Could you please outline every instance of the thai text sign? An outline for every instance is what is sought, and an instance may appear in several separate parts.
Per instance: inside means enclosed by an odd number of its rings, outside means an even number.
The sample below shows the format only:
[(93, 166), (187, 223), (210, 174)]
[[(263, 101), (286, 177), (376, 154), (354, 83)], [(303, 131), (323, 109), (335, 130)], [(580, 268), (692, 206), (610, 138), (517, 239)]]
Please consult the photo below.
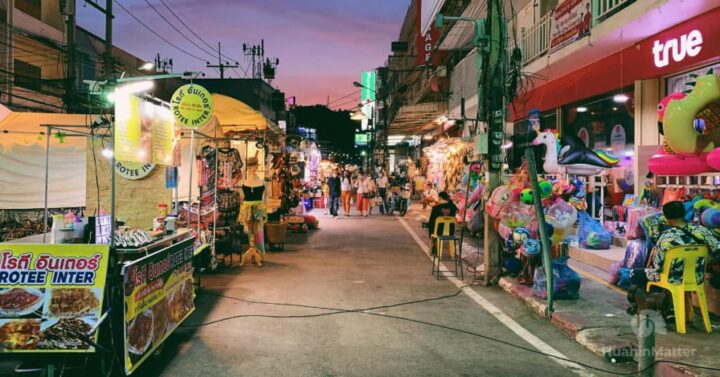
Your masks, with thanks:
[(591, 0), (567, 0), (556, 7), (553, 13), (551, 23), (551, 50), (556, 50), (588, 34), (592, 23)]
[(211, 95), (204, 87), (194, 84), (187, 84), (177, 89), (174, 93), (171, 100), (171, 109), (176, 121), (183, 126), (189, 128), (198, 128), (204, 126), (211, 118), (213, 111), (213, 104)]
[(108, 245), (0, 244), (0, 343), (4, 352), (95, 352), (91, 342), (96, 342), (97, 336), (94, 330), (100, 317), (107, 272), (109, 249)]
[(122, 271), (124, 286), (124, 356), (126, 373), (131, 373), (151, 355), (162, 343), (194, 310), (193, 262), (194, 238), (190, 238), (140, 259), (125, 265)]

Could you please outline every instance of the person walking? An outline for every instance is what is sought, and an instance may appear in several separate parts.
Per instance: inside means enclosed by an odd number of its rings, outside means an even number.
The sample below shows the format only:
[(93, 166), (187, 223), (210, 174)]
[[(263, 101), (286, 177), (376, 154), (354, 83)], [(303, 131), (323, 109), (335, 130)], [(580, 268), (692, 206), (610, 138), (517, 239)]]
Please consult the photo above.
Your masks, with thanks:
[(368, 175), (363, 177), (359, 184), (358, 192), (362, 192), (361, 205), (361, 212), (364, 217), (368, 217), (371, 211), (372, 207), (372, 201), (375, 197), (375, 189), (373, 181), (371, 177)]
[(350, 172), (346, 170), (343, 173), (341, 180), (341, 199), (343, 207), (344, 215), (349, 218), (350, 213), (352, 194), (353, 186)]
[(381, 214), (385, 214), (387, 207), (387, 190), (389, 182), (387, 178), (381, 170), (376, 181), (377, 190), (380, 200), (379, 202), (381, 206), (380, 211)]
[(356, 208), (362, 215), (363, 211), (364, 184), (365, 178), (363, 172), (359, 172), (355, 180), (354, 185), (356, 192)]
[(341, 192), (341, 183), (338, 172), (337, 170), (333, 170), (331, 177), (327, 179), (328, 195), (328, 201), (329, 211), (331, 215), (337, 219), (338, 213), (339, 200)]

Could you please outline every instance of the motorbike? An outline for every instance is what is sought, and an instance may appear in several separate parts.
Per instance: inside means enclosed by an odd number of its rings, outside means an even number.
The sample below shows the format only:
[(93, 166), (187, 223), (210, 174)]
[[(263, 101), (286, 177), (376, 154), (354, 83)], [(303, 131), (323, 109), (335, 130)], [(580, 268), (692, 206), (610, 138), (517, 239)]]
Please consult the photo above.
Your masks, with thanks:
[(400, 188), (391, 190), (390, 196), (386, 199), (387, 206), (387, 210), (384, 212), (389, 215), (393, 215), (397, 211), (400, 216), (404, 216), (407, 212), (411, 199), (410, 198), (410, 191), (408, 187), (402, 187)]

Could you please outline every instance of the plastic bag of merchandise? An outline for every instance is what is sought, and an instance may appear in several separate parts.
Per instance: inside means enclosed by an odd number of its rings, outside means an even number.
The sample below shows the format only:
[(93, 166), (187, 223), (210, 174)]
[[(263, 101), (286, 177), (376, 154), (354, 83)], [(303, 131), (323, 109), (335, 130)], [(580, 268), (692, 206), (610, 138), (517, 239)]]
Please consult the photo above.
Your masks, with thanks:
[(644, 233), (642, 228), (640, 224), (641, 219), (651, 214), (659, 212), (653, 208), (647, 207), (640, 207), (638, 208), (632, 208), (628, 209), (627, 215), (626, 234), (628, 240), (638, 239), (642, 237)]
[(647, 245), (645, 241), (639, 240), (630, 240), (627, 246), (623, 263), (621, 267), (631, 268), (631, 269), (644, 267), (647, 256)]
[(556, 229), (566, 229), (572, 226), (577, 221), (577, 211), (574, 206), (561, 199), (559, 199), (549, 206), (546, 211), (546, 222), (552, 225)]
[[(553, 285), (553, 294), (555, 299), (578, 299), (581, 283), (581, 279), (580, 275), (567, 265), (568, 256), (564, 256), (557, 259), (552, 262)], [(536, 297), (547, 299), (547, 293), (546, 276), (543, 267), (537, 267), (533, 279), (533, 290)]]
[(619, 271), (622, 267), (622, 262), (615, 262), (609, 267), (608, 274), (608, 282), (611, 284), (617, 284), (618, 281), (620, 276), (620, 271)]
[(500, 215), (501, 222), (511, 228), (524, 227), (528, 227), (535, 217), (533, 207), (524, 204), (519, 202), (513, 202), (509, 205), (508, 205)]
[(616, 283), (617, 286), (623, 289), (627, 290), (631, 287), (632, 283), (632, 276), (631, 278), (632, 269), (623, 267), (621, 267), (618, 271), (618, 279)]
[(489, 199), (486, 204), (486, 210), (489, 216), (495, 218), (499, 218), (500, 213), (504, 210), (506, 206), (510, 204), (511, 196), (510, 190), (507, 186), (503, 185), (496, 188), (492, 193)]
[(612, 234), (602, 226), (599, 221), (590, 217), (586, 212), (581, 212), (579, 215), (580, 223), (578, 229), (578, 237), (579, 245), (584, 248), (600, 250), (605, 249), (609, 249), (612, 241)]
[(481, 232), (483, 229), (483, 214), (481, 210), (476, 210), (473, 214), (473, 215), (468, 222), (467, 226), (469, 231), (474, 234), (475, 233)]

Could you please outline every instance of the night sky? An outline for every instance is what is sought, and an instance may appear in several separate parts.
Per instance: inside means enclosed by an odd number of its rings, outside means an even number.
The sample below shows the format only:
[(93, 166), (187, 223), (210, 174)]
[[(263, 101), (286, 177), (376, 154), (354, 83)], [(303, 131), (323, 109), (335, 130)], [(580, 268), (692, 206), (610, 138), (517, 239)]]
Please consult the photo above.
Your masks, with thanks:
[[(352, 81), (360, 79), (360, 72), (383, 65), (390, 51), (390, 42), (396, 40), (410, 0), (163, 0), (192, 30), (212, 46), (216, 46), (218, 41), (222, 42), (224, 54), (238, 61), (242, 67), (248, 67), (250, 62), (243, 57), (242, 43), (259, 44), (264, 37), (266, 56), (281, 59), (273, 85), (285, 92), (287, 96), (296, 96), (299, 104), (306, 105), (321, 103), (341, 97), (353, 91)], [(142, 58), (152, 61), (158, 52), (164, 57), (173, 57), (175, 72), (187, 70), (203, 71), (210, 77), (218, 77), (218, 72), (205, 67), (204, 62), (184, 54), (150, 33), (127, 14), (115, 3), (114, 44)], [(204, 59), (211, 60), (210, 56), (189, 42), (164, 22), (144, 0), (119, 0), (142, 21), (171, 42)], [(104, 17), (95, 9), (78, 0), (78, 24), (101, 36), (104, 36)], [(177, 21), (159, 0), (147, 0), (182, 32), (206, 50), (210, 50)], [(339, 101), (335, 104), (351, 108), (356, 101)], [(230, 71), (230, 77), (239, 77), (235, 71)], [(217, 57), (211, 63), (217, 64)]]

